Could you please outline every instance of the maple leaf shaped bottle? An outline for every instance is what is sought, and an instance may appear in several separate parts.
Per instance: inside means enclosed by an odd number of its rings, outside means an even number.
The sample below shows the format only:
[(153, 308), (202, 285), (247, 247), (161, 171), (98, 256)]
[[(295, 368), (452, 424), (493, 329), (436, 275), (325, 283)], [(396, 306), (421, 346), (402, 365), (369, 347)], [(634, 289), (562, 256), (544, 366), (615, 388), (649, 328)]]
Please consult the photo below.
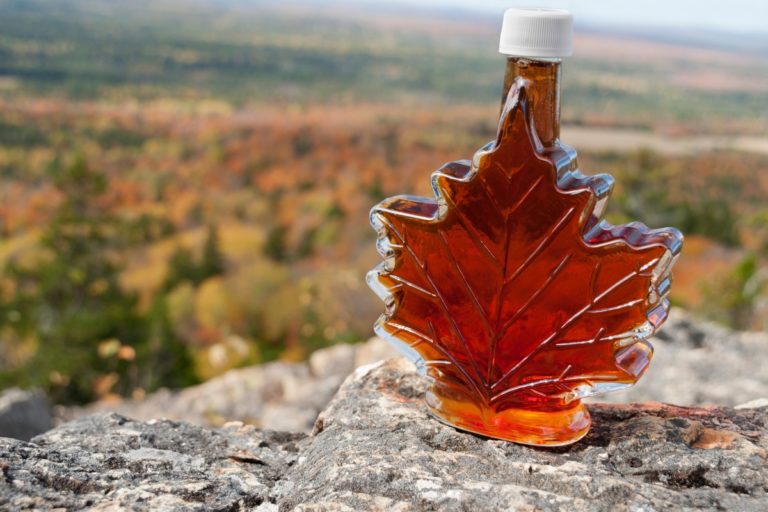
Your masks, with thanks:
[(645, 340), (663, 324), (669, 307), (670, 271), (682, 247), (682, 234), (673, 228), (652, 230), (638, 222), (614, 227), (601, 219), (614, 181), (607, 175), (585, 176), (578, 169), (575, 151), (559, 142), (560, 62), (571, 53), (572, 16), (564, 11), (513, 8), (504, 14), (500, 51), (508, 57), (501, 114), (496, 139), (477, 151), (472, 161), (451, 162), (431, 175), (435, 198), (399, 196), (384, 200), (371, 211), (371, 222), (379, 236), (377, 248), (385, 260), (367, 275), (368, 284), (384, 301), (387, 308), (374, 327), (377, 333), (399, 347), (431, 382), (425, 399), (431, 414), (446, 423), (481, 435), (532, 445), (566, 445), (586, 435), (592, 421), (581, 398), (633, 385), (644, 373), (652, 356), (652, 346)]

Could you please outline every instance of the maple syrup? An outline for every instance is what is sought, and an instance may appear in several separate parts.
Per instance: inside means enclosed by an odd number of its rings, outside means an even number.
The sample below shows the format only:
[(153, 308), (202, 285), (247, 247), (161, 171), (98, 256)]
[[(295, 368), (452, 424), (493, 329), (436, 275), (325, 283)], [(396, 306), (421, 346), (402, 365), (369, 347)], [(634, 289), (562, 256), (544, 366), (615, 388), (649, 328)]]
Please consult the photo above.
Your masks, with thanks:
[(525, 56), (509, 56), (497, 138), (476, 153), (472, 161), (450, 162), (431, 176), (435, 198), (400, 196), (386, 199), (371, 211), (371, 222), (379, 234), (378, 248), (385, 261), (368, 274), (368, 283), (385, 300), (386, 310), (375, 326), (377, 333), (397, 345), (432, 382), (425, 400), (433, 416), (458, 428), (491, 437), (535, 445), (561, 445), (575, 442), (587, 433), (591, 421), (582, 397), (631, 386), (644, 374), (654, 351), (646, 340), (666, 319), (671, 268), (681, 248), (682, 235), (672, 228), (652, 230), (637, 222), (615, 227), (600, 220), (613, 183), (609, 175), (584, 176), (578, 169), (575, 151), (559, 142), (560, 60)]

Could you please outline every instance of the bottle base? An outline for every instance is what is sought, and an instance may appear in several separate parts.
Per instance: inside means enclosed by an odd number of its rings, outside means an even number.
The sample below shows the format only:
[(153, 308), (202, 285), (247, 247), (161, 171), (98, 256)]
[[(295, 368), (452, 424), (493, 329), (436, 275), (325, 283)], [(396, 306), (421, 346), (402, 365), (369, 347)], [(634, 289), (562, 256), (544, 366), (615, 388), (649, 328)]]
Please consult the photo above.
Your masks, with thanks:
[[(554, 411), (540, 411), (520, 409), (508, 409), (498, 412), (488, 408), (481, 409), (473, 404), (450, 402), (444, 400), (437, 400), (434, 394), (428, 392), (427, 405), (430, 413), (438, 420), (450, 426), (479, 435), (526, 445), (555, 447), (568, 445), (577, 442), (587, 434), (591, 425), (591, 418), (585, 405), (578, 400), (574, 401), (565, 409)], [(440, 407), (432, 406), (436, 401)]]

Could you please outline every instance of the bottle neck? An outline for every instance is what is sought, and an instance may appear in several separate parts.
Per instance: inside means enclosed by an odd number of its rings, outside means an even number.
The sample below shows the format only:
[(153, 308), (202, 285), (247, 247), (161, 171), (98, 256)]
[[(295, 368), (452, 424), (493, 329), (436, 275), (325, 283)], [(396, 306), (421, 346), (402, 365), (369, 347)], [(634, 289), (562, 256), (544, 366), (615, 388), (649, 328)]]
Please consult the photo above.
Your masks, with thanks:
[(502, 98), (502, 111), (507, 97), (516, 77), (521, 77), (526, 80), (529, 105), (533, 107), (533, 115), (536, 132), (544, 147), (550, 147), (559, 139), (560, 131), (560, 87), (561, 63), (559, 59), (547, 60), (533, 60), (529, 58), (513, 57), (508, 57), (504, 82), (504, 90)]

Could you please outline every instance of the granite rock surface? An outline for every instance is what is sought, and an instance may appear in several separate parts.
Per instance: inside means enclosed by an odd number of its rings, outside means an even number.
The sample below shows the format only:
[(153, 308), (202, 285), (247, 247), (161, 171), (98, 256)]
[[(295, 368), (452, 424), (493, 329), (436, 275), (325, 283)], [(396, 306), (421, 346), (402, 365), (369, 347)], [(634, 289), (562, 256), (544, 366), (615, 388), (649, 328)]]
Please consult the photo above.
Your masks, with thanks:
[(657, 403), (590, 405), (594, 426), (587, 438), (567, 448), (537, 449), (463, 433), (430, 418), (421, 400), (426, 385), (408, 362), (395, 359), (358, 368), (346, 381), (319, 416), (310, 435), (271, 432), (238, 423), (212, 429), (169, 420), (138, 422), (113, 414), (80, 418), (27, 442), (0, 439), (0, 468), (5, 482), (0, 488), (0, 509), (14, 509), (185, 510), (356, 511), (485, 510), (600, 511), (709, 510), (768, 511), (768, 405), (758, 401), (745, 408), (715, 407), (677, 407)]
[(592, 405), (593, 429), (584, 440), (568, 448), (536, 449), (466, 434), (430, 419), (421, 402), (425, 383), (398, 360), (372, 368), (361, 370), (348, 381), (317, 421), (313, 436), (293, 471), (294, 487), (282, 499), (287, 509), (302, 509), (359, 510), (378, 507), (389, 510), (679, 510), (683, 509), (726, 510), (768, 510), (768, 409), (688, 408), (652, 403), (623, 405), (613, 404)]
[(4, 478), (0, 491), (0, 509), (5, 510), (232, 510), (252, 510), (275, 499), (272, 494), (298, 456), (298, 444), (305, 435), (262, 431), (240, 424), (213, 430), (168, 420), (137, 422), (112, 413), (83, 418), (59, 427), (33, 439), (30, 443), (0, 437), (0, 469)]
[(27, 440), (50, 429), (53, 425), (53, 419), (50, 405), (42, 390), (23, 390), (16, 388), (10, 388), (0, 392), (0, 437), (10, 437), (23, 440)]

